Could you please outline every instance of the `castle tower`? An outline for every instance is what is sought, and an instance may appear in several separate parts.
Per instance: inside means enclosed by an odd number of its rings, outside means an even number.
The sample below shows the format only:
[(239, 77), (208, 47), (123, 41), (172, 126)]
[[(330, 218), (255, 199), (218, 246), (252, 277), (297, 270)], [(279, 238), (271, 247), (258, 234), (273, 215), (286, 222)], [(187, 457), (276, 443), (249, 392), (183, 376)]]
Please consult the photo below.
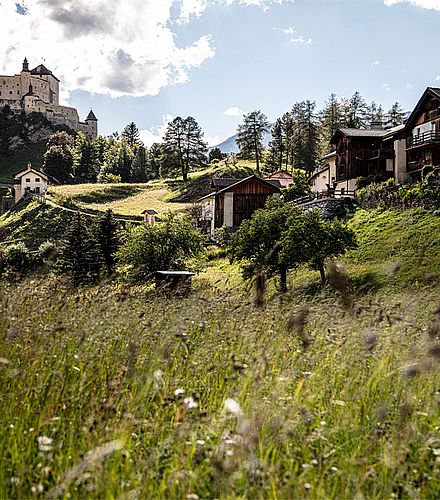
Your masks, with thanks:
[(29, 64), (27, 59), (26, 56), (23, 62), (22, 72), (27, 72), (31, 71), (29, 69)]
[(89, 135), (94, 139), (96, 139), (98, 135), (98, 120), (92, 110), (91, 109), (85, 121), (88, 127), (89, 131)]
[(21, 97), (25, 95), (28, 91), (31, 84), (31, 75), (27, 58), (25, 58), (23, 62), (22, 69), (20, 76), (20, 90), (21, 94), (20, 95)]

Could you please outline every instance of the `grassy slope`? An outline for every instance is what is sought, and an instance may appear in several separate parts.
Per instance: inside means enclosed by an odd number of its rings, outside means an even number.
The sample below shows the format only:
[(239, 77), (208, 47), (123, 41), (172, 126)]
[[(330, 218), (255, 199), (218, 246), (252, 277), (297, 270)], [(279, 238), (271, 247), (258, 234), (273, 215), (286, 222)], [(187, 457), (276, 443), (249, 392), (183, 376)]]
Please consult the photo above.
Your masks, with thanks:
[(0, 182), (10, 183), (12, 184), (13, 175), (19, 171), (24, 169), (29, 161), (34, 167), (41, 168), (43, 164), (43, 156), (46, 149), (47, 139), (34, 144), (31, 144), (26, 147), (7, 157), (0, 157)]
[[(438, 238), (439, 218), (425, 212), (411, 211), (404, 213), (357, 213), (352, 223), (362, 229), (359, 248), (350, 255), (348, 266), (352, 272), (380, 272), (397, 260), (403, 261), (402, 275), (383, 275), (383, 289), (357, 296), (354, 315), (342, 309), (338, 296), (327, 287), (314, 293), (304, 286), (304, 278), (316, 280), (317, 275), (304, 272), (292, 276), (293, 289), (282, 299), (270, 291), (265, 308), (257, 309), (236, 267), (217, 260), (194, 280), (195, 292), (188, 298), (165, 298), (147, 287), (129, 288), (106, 285), (75, 294), (52, 280), (0, 287), (0, 300), (3, 313), (0, 323), (0, 350), (7, 361), (0, 362), (0, 458), (0, 497), (29, 497), (33, 486), (55, 496), (66, 492), (76, 497), (124, 496), (183, 498), (193, 494), (202, 497), (388, 497), (392, 496), (435, 497), (440, 487), (439, 460), (440, 447), (438, 390), (440, 377), (435, 359), (428, 354), (432, 343), (425, 332), (438, 306), (438, 278), (421, 279), (429, 269), (414, 263), (422, 236), (428, 245), (433, 269), (440, 265)], [(302, 307), (308, 310), (306, 330), (315, 340), (305, 348), (296, 330), (287, 327), (289, 318)], [(223, 411), (226, 397), (239, 401), (243, 412), (234, 416)], [(120, 450), (112, 453), (98, 446), (110, 442)], [(191, 397), (199, 405), (191, 410), (183, 397)], [(53, 439), (46, 449), (38, 438), (43, 436)], [(175, 396), (177, 388), (185, 390), (184, 396)], [(414, 271), (404, 274), (411, 263)]]
[(53, 200), (61, 204), (71, 205), (72, 203), (79, 208), (101, 211), (112, 209), (116, 214), (129, 215), (140, 215), (144, 209), (154, 209), (161, 215), (171, 212), (180, 211), (190, 208), (192, 203), (211, 191), (210, 185), (212, 177), (234, 177), (241, 178), (253, 174), (251, 162), (240, 161), (236, 167), (221, 165), (190, 173), (190, 180), (185, 183), (183, 181), (168, 179), (152, 181), (146, 184), (92, 184), (61, 186), (51, 187), (49, 194)]

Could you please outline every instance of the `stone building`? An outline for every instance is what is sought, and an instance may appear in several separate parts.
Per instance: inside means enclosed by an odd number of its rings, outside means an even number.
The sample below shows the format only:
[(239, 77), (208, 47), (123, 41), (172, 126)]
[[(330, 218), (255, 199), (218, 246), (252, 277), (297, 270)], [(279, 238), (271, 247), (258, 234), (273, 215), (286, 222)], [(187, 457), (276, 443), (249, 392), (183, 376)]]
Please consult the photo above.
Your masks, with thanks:
[(0, 107), (8, 106), (13, 110), (27, 113), (36, 112), (43, 114), (48, 120), (57, 125), (65, 125), (76, 131), (81, 131), (93, 139), (97, 137), (98, 131), (98, 121), (92, 110), (84, 122), (80, 121), (78, 113), (75, 108), (59, 105), (59, 93), (60, 81), (42, 63), (30, 71), (27, 59), (24, 59), (21, 73), (13, 76), (0, 76)]
[(30, 163), (29, 163), (26, 169), (19, 172), (14, 176), (14, 189), (15, 203), (18, 203), (22, 197), (28, 193), (32, 193), (40, 195), (44, 195), (47, 191), (48, 185), (48, 177), (42, 172), (33, 168)]

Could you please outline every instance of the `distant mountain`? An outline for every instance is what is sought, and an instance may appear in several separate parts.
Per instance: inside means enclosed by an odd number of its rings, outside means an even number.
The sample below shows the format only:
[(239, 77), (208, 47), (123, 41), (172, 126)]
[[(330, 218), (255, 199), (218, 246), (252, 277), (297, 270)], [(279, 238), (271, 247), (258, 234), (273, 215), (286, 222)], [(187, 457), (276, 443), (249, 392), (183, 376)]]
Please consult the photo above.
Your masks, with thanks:
[[(238, 153), (239, 149), (236, 142), (237, 134), (235, 134), (221, 143), (215, 146), (210, 147), (209, 149), (219, 148), (223, 153)], [(270, 132), (263, 137), (263, 142), (265, 147), (267, 147), (272, 137)]]

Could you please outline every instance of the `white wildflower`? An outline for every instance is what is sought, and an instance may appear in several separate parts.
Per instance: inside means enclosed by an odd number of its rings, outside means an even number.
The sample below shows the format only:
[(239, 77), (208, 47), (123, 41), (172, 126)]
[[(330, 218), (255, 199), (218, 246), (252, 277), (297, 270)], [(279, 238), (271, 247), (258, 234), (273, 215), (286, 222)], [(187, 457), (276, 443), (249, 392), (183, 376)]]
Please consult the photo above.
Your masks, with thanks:
[(185, 393), (185, 390), (183, 388), (179, 388), (175, 390), (174, 393), (175, 396), (179, 396)]
[(188, 409), (195, 409), (199, 406), (197, 402), (196, 403), (192, 397), (186, 397), (184, 400), (184, 404), (186, 405)]
[(200, 439), (196, 441), (196, 444), (200, 446), (204, 446), (205, 445), (205, 441), (202, 439)]
[(338, 471), (338, 468), (334, 466), (332, 468), (331, 466), (331, 471), (336, 472)]
[(163, 376), (163, 374), (162, 370), (159, 369), (154, 372), (154, 378), (157, 380), (161, 380)]
[(310, 483), (305, 483), (304, 485), (305, 489), (310, 489), (311, 487)]
[(327, 422), (325, 421), (321, 421), (320, 424), (323, 428), (324, 427), (327, 425)]
[(239, 403), (234, 400), (230, 398), (227, 398), (224, 404), (226, 412), (229, 413), (237, 415), (243, 414), (240, 406)]
[(46, 452), (51, 450), (52, 448), (52, 442), (53, 442), (52, 438), (50, 438), (46, 436), (39, 436), (37, 439), (38, 447), (39, 451), (41, 451)]

